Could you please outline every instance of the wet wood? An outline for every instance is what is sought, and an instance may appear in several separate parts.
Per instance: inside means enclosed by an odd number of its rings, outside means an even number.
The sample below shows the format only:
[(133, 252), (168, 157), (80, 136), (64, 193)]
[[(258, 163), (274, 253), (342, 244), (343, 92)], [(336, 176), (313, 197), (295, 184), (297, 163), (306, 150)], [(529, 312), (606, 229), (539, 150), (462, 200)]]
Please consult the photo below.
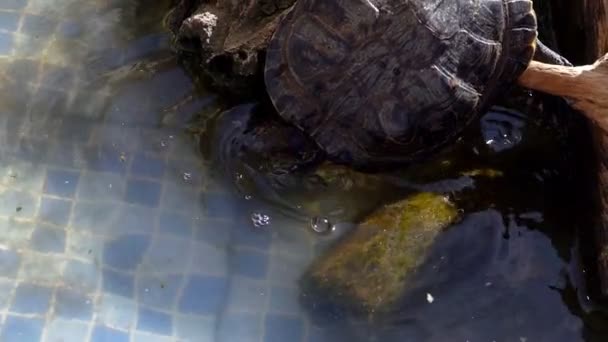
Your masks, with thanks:
[[(608, 0), (574, 0), (570, 1), (552, 1), (554, 22), (553, 27), (561, 50), (570, 60), (579, 65), (592, 63), (608, 52)], [(598, 211), (593, 229), (596, 247), (597, 273), (599, 279), (600, 293), (604, 298), (608, 298), (608, 135), (598, 124), (591, 124), (590, 128), (594, 147), (594, 160), (595, 166), (594, 193)], [(587, 109), (593, 118), (601, 115), (593, 109)], [(596, 88), (607, 88), (605, 84)], [(603, 82), (608, 83), (608, 78)], [(605, 94), (603, 100), (606, 101)]]
[(569, 99), (572, 107), (580, 111), (599, 127), (608, 133), (608, 53), (592, 65), (573, 67), (554, 65), (533, 61), (519, 79), (519, 84), (524, 87)]

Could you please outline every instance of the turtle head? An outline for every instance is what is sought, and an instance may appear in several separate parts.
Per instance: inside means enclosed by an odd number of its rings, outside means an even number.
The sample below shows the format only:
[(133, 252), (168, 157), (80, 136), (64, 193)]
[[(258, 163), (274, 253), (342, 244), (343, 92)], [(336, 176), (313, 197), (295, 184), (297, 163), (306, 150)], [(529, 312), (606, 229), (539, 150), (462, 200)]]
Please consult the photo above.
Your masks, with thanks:
[[(234, 176), (241, 180), (245, 178), (257, 188), (261, 183), (266, 188), (277, 190), (294, 186), (300, 182), (302, 174), (317, 164), (323, 158), (323, 154), (317, 147), (305, 134), (295, 127), (281, 121), (268, 109), (264, 105), (251, 103), (236, 106), (222, 113), (215, 123), (212, 135), (212, 158), (222, 169), (224, 173)], [(240, 189), (249, 191), (253, 189)]]

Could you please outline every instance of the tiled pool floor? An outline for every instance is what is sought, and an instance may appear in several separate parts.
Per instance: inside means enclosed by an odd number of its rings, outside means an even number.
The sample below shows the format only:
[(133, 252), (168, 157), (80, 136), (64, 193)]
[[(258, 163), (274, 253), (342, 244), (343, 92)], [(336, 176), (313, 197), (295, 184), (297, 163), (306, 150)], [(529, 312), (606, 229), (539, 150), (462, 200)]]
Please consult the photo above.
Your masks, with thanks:
[[(0, 0), (0, 237), (0, 341), (65, 342), (257, 341), (278, 342), (318, 341), (299, 309), (295, 279), (312, 256), (312, 237), (304, 230), (253, 229), (237, 208), (239, 204), (209, 177), (194, 142), (184, 133), (182, 124), (198, 110), (213, 104), (213, 98), (197, 94), (189, 78), (172, 58), (167, 34), (158, 24), (168, 5), (159, 1), (157, 13), (131, 1), (21, 0)], [(196, 101), (172, 111), (163, 110), (193, 94)], [(141, 62), (148, 59), (165, 62), (150, 70)]]

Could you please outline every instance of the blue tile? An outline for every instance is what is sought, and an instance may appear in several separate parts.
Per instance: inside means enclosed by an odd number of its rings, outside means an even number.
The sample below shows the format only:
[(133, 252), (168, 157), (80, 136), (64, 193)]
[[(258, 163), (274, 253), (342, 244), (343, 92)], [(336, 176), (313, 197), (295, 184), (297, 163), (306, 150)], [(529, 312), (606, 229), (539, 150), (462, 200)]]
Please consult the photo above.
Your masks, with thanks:
[[(24, 137), (19, 139), (16, 143), (14, 147), (14, 156), (22, 160), (31, 162), (36, 163), (46, 159), (49, 150), (49, 146), (48, 141), (44, 140), (40, 140), (35, 138)], [(2, 40), (0, 36), (0, 51), (2, 47)]]
[(46, 227), (39, 225), (34, 231), (32, 235), (30, 243), (33, 249), (37, 251), (45, 253), (49, 252), (54, 253), (61, 253), (65, 251), (66, 241), (66, 234), (64, 230)]
[(22, 9), (27, 5), (28, 1), (29, 0), (4, 0), (0, 1), (0, 8), (5, 9), (10, 9), (15, 10)]
[(200, 276), (191, 276), (185, 287), (179, 303), (179, 310), (181, 313), (198, 314), (215, 314), (221, 309), (228, 291), (228, 280), (224, 277)]
[(49, 169), (47, 172), (44, 190), (45, 193), (61, 197), (73, 198), (78, 182), (80, 176), (79, 172), (69, 171), (65, 170)]
[(230, 282), (229, 294), (224, 307), (224, 312), (258, 312), (267, 307), (269, 292), (265, 281), (254, 280), (240, 277), (233, 277)]
[(117, 149), (110, 146), (93, 146), (85, 148), (84, 154), (85, 152), (86, 167), (89, 169), (94, 171), (124, 174), (126, 170), (126, 165), (128, 162), (130, 157), (127, 155), (123, 155), (122, 152)]
[(297, 342), (302, 341), (304, 333), (304, 325), (302, 320), (293, 316), (274, 314), (267, 314), (265, 320), (265, 331), (264, 342), (285, 342), (283, 341)]
[(165, 209), (168, 210), (183, 212), (190, 214), (197, 212), (200, 212), (201, 205), (200, 204), (200, 195), (198, 190), (182, 186), (177, 186), (165, 183), (161, 206)]
[(12, 32), (17, 30), (20, 18), (20, 13), (14, 12), (0, 12), (0, 29), (3, 29), (8, 31), (12, 31)]
[(264, 229), (256, 229), (252, 228), (251, 224), (238, 224), (233, 229), (233, 241), (236, 246), (247, 247), (253, 247), (265, 250), (269, 249), (272, 242), (272, 236), (268, 230)]
[(131, 166), (131, 175), (138, 177), (160, 178), (164, 175), (165, 169), (165, 163), (163, 159), (142, 153), (138, 153), (134, 155), (133, 160)]
[(11, 311), (14, 312), (24, 314), (44, 314), (48, 311), (52, 292), (51, 288), (22, 283), (17, 287), (14, 300), (11, 306)]
[(94, 328), (91, 339), (91, 342), (129, 342), (129, 337), (128, 333), (113, 329), (103, 326), (98, 325)]
[(7, 55), (11, 53), (13, 46), (14, 36), (12, 35), (13, 34), (0, 32), (0, 54), (5, 55)]
[(2, 332), (0, 335), (0, 340), (3, 342), (14, 342), (35, 341), (39, 341), (41, 337), (44, 323), (43, 319), (31, 318), (25, 318), (10, 316), (8, 316), (2, 328)]
[(69, 220), (70, 215), (72, 206), (72, 201), (68, 200), (58, 199), (46, 197), (42, 197), (38, 217), (40, 221), (60, 226), (66, 226)]
[[(58, 131), (58, 139), (64, 141), (71, 141), (81, 143), (86, 143), (90, 138), (93, 128), (96, 123), (92, 120), (85, 118), (73, 116), (68, 120), (63, 120)], [(49, 73), (45, 75), (42, 81), (43, 82), (55, 83), (60, 84), (64, 87), (68, 87), (71, 80), (72, 75), (62, 74), (60, 69), (53, 73)]]
[(94, 172), (90, 171), (83, 174), (80, 179), (80, 184), (77, 191), (77, 195), (78, 199), (98, 201), (121, 201), (123, 197), (126, 186), (126, 181), (121, 175), (117, 174)]
[(13, 296), (14, 281), (12, 280), (0, 280), (0, 310), (4, 311), (8, 309), (8, 306)]
[(49, 37), (54, 33), (57, 23), (53, 20), (48, 17), (35, 15), (26, 15), (23, 23), (21, 28), (21, 32), (27, 34), (36, 38), (45, 38)]
[(151, 208), (148, 208), (135, 205), (122, 205), (110, 226), (110, 233), (115, 234), (138, 233), (151, 234), (154, 232), (156, 224), (155, 223), (157, 214), (155, 210)]
[(197, 220), (194, 233), (197, 240), (222, 248), (228, 245), (231, 241), (232, 233), (234, 229), (234, 223), (223, 220)]
[(80, 342), (87, 341), (87, 337), (89, 328), (88, 323), (54, 318), (47, 325), (46, 341), (51, 342)]
[(3, 215), (11, 217), (29, 218), (33, 218), (37, 204), (36, 205), (37, 199), (31, 192), (13, 190), (9, 188), (0, 193), (0, 215)]
[(270, 293), (270, 311), (274, 312), (287, 313), (299, 313), (300, 309), (299, 298), (300, 294), (297, 288), (277, 287), (272, 287)]
[(137, 283), (137, 297), (140, 303), (153, 308), (168, 310), (173, 310), (174, 307), (177, 300), (179, 290), (182, 285), (182, 275), (176, 274), (169, 274), (161, 276), (140, 276)]
[(93, 263), (84, 262), (76, 260), (68, 260), (64, 270), (63, 279), (65, 282), (70, 284), (73, 288), (81, 290), (87, 293), (95, 292), (98, 286), (99, 270), (97, 266)]
[(55, 311), (56, 316), (68, 319), (76, 319), (84, 321), (88, 321), (92, 318), (93, 310), (92, 299), (88, 296), (73, 290), (63, 289), (58, 289), (56, 294)]
[(58, 34), (62, 37), (68, 39), (73, 39), (77, 38), (82, 34), (83, 30), (83, 28), (81, 24), (77, 22), (71, 21), (66, 21), (68, 22), (64, 22), (60, 23), (58, 30)]
[(226, 218), (230, 219), (235, 217), (240, 210), (238, 206), (237, 199), (235, 197), (223, 194), (203, 193), (203, 203), (205, 204), (208, 216), (212, 218)]
[(142, 265), (139, 269), (148, 272), (154, 272), (165, 273), (169, 272), (182, 273), (187, 273), (190, 271), (189, 267), (193, 250), (192, 240), (183, 238), (175, 238), (163, 236), (155, 239), (151, 245)]
[(114, 222), (116, 216), (121, 207), (120, 203), (92, 202), (84, 202), (78, 201), (74, 206), (71, 225), (79, 230), (84, 230), (99, 234), (107, 234), (109, 228)]
[(196, 188), (201, 186), (203, 182), (203, 170), (200, 161), (190, 161), (179, 159), (169, 159), (167, 167), (167, 171), (165, 177), (165, 181), (174, 185), (192, 187)]
[(215, 318), (211, 316), (183, 315), (175, 315), (174, 320), (176, 335), (181, 339), (178, 341), (216, 341), (216, 334), (217, 326)]
[(67, 141), (54, 141), (49, 147), (47, 155), (44, 160), (51, 166), (69, 168), (79, 168), (83, 167), (82, 162), (82, 157), (84, 149), (82, 145)]
[(172, 317), (168, 314), (150, 309), (144, 308), (140, 308), (138, 318), (137, 330), (150, 332), (164, 335), (172, 335)]
[(206, 243), (198, 242), (192, 244), (192, 268), (189, 272), (199, 272), (208, 275), (226, 275), (229, 271), (228, 261), (229, 263), (228, 249), (219, 247)]
[(130, 330), (136, 325), (137, 307), (137, 303), (135, 299), (105, 293), (99, 298), (99, 303), (96, 308), (97, 316), (97, 322), (109, 326), (119, 329)]
[(11, 278), (15, 277), (19, 268), (21, 261), (21, 256), (16, 252), (12, 250), (0, 250), (0, 274), (4, 277)]
[[(261, 322), (262, 320), (262, 315), (258, 313), (229, 313), (231, 314), (226, 314), (221, 317), (218, 332), (218, 342), (231, 342), (235, 341), (244, 342), (256, 342), (261, 340), (262, 330)], [(291, 341), (290, 338), (284, 341)]]
[(268, 270), (268, 255), (262, 252), (238, 249), (232, 252), (233, 254), (230, 259), (230, 266), (233, 273), (239, 275), (259, 279), (265, 278)]
[(188, 216), (171, 212), (162, 212), (159, 218), (159, 231), (163, 233), (175, 235), (185, 237), (190, 237), (192, 234), (192, 227), (191, 229), (192, 219)]
[(157, 182), (142, 180), (133, 180), (128, 181), (126, 195), (125, 200), (130, 203), (143, 205), (149, 207), (157, 207), (159, 203), (160, 199), (161, 189), (161, 184)]
[(148, 236), (131, 234), (129, 235), (124, 235), (114, 240), (105, 243), (103, 255), (104, 257), (104, 264), (111, 267), (122, 270), (134, 270), (141, 263), (142, 258), (150, 243), (150, 239)]
[[(47, 63), (43, 65), (43, 68), (41, 80), (41, 86), (46, 87), (50, 87), (56, 90), (60, 89), (65, 90), (70, 89), (73, 85), (75, 76), (75, 72), (73, 68), (56, 65)], [(78, 117), (72, 117), (68, 120), (62, 120), (61, 125), (59, 138), (64, 140), (84, 142), (84, 139), (76, 139), (70, 138), (71, 134), (79, 137), (83, 136), (83, 132), (78, 132), (78, 128), (90, 134), (92, 126), (90, 127), (93, 122), (84, 118)], [(89, 138), (88, 134), (84, 137)], [(62, 130), (65, 134), (61, 134)]]
[(129, 298), (133, 296), (134, 288), (134, 278), (132, 275), (110, 270), (104, 268), (103, 273), (103, 289), (106, 293), (110, 293), (123, 296)]

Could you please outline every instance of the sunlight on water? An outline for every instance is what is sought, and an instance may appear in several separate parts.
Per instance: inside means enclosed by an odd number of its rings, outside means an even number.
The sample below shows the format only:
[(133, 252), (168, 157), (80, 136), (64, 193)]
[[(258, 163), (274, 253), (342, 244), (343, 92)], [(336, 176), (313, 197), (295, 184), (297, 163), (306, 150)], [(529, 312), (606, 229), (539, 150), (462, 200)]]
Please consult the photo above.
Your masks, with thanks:
[[(219, 96), (201, 87), (171, 51), (171, 37), (161, 23), (170, 1), (156, 2), (151, 8), (142, 1), (0, 0), (0, 291), (0, 341), (266, 341), (322, 342), (345, 341), (487, 341), (522, 340), (578, 341), (602, 328), (592, 324), (595, 312), (584, 312), (576, 296), (587, 296), (575, 273), (573, 213), (565, 186), (566, 153), (550, 149), (562, 142), (554, 127), (529, 115), (499, 107), (484, 116), (469, 136), (427, 164), (383, 175), (364, 175), (330, 165), (300, 179), (278, 172), (271, 181), (241, 161), (231, 165), (217, 164), (200, 150), (230, 150), (229, 140), (211, 140), (199, 127), (225, 109)], [(422, 191), (441, 192), (452, 199), (463, 218), (440, 235), (421, 268), (411, 277), (408, 291), (391, 313), (374, 321), (326, 304), (324, 294), (302, 291), (300, 280), (311, 264), (356, 229), (356, 222), (383, 205)], [(239, 128), (229, 132), (220, 131), (219, 137), (227, 139)]]

